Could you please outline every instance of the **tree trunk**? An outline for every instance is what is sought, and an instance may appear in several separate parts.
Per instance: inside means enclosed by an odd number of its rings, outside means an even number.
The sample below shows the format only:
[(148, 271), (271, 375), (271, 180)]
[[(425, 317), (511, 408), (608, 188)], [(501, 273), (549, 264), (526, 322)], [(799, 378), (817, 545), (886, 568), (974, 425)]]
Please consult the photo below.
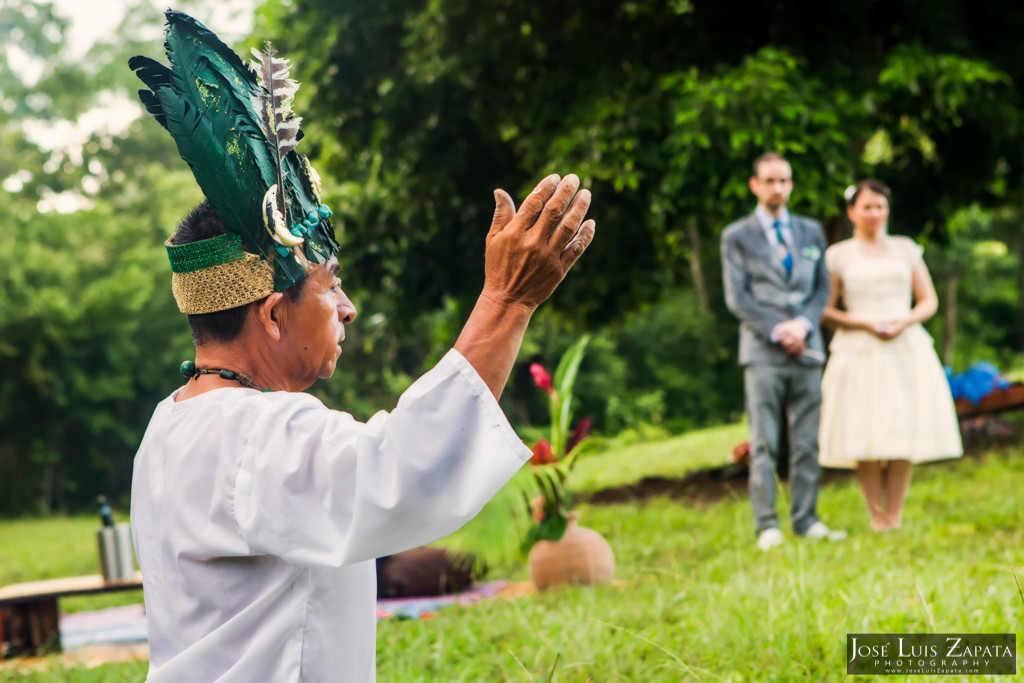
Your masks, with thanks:
[(710, 313), (710, 305), (701, 262), (701, 242), (699, 233), (697, 229), (697, 216), (691, 215), (687, 220), (687, 228), (690, 245), (690, 267), (694, 285), (698, 298), (700, 312), (706, 315)]
[(1020, 316), (1020, 350), (1024, 352), (1024, 240), (1018, 238), (1017, 243), (1017, 247), (1018, 265), (1017, 269), (1018, 277), (1017, 281), (1018, 289), (1018, 304)]
[(943, 303), (945, 310), (943, 330), (942, 359), (945, 365), (952, 367), (954, 358), (955, 341), (957, 310), (957, 291), (958, 277), (955, 272), (951, 272), (946, 279), (944, 291)]

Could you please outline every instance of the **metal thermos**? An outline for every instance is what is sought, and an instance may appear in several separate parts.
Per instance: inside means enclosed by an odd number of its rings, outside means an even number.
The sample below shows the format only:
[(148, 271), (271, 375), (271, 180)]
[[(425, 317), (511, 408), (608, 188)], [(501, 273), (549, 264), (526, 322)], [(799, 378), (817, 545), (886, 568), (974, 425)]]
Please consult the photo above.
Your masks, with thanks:
[(135, 562), (130, 529), (130, 525), (126, 523), (118, 523), (111, 527), (102, 527), (97, 530), (97, 534), (101, 571), (104, 580), (110, 582), (132, 580), (135, 574)]
[(129, 581), (133, 579), (135, 574), (134, 555), (130, 530), (130, 525), (126, 523), (114, 523), (110, 508), (105, 498), (101, 496), (98, 501), (100, 505), (100, 516), (102, 525), (97, 531), (97, 538), (101, 571), (104, 580), (108, 582)]
[(118, 567), (115, 528), (113, 527), (101, 527), (97, 532), (98, 545), (101, 570), (102, 575), (105, 581), (117, 581), (119, 577)]

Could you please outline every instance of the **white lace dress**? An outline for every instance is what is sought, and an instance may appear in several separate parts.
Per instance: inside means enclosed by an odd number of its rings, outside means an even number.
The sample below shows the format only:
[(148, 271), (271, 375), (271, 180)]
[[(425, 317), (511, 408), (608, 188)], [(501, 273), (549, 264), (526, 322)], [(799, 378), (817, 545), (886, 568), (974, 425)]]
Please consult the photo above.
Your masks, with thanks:
[[(907, 460), (918, 462), (958, 457), (963, 454), (959, 427), (949, 386), (928, 332), (919, 324), (913, 324), (892, 340), (882, 340), (867, 331), (838, 329), (830, 343), (830, 356), (824, 371), (819, 442), (821, 464), (826, 467), (853, 468), (859, 460)], [(826, 253), (826, 262), (845, 309), (852, 315), (879, 322), (905, 316), (912, 308), (912, 270), (922, 258), (922, 248), (908, 237), (886, 236), (880, 254), (868, 254), (859, 242), (851, 238), (831, 246)]]

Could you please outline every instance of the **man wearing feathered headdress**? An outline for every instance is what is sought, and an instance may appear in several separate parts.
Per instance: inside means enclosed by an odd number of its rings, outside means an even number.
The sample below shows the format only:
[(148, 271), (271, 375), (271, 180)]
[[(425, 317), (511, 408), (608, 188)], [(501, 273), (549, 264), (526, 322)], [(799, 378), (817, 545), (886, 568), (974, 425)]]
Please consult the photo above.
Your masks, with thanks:
[(289, 107), (296, 85), (271, 47), (255, 52), (255, 69), (247, 65), (202, 25), (181, 12), (167, 11), (166, 44), (170, 67), (140, 56), (129, 63), (149, 88), (139, 94), (148, 111), (169, 131), (207, 198), (167, 241), (174, 294), (192, 329), (197, 358), (181, 365), (187, 383), (157, 406), (135, 460), (131, 511), (135, 547), (143, 575), (150, 644), (150, 681), (372, 681), (375, 674), (375, 558), (439, 539), (467, 522), (531, 455), (509, 425), (496, 400), (507, 379), (532, 312), (545, 301), (594, 238), (594, 221), (583, 221), (591, 199), (574, 175), (545, 177), (517, 211), (508, 193), (496, 189), (494, 218), (486, 238), (485, 281), (481, 295), (452, 351), (405, 392), (392, 413), (380, 412), (364, 424), (302, 392), (317, 379), (332, 376), (355, 308), (342, 290), (330, 210), (321, 202), (319, 178), (306, 159), (297, 154), (298, 120)]

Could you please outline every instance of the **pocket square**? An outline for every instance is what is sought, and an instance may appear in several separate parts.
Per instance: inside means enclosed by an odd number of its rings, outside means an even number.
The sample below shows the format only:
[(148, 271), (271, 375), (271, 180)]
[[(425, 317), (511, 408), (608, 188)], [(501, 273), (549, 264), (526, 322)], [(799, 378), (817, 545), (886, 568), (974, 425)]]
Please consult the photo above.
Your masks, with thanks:
[(821, 255), (820, 249), (816, 246), (806, 246), (801, 250), (801, 254), (803, 258), (810, 260), (815, 261), (819, 259)]

